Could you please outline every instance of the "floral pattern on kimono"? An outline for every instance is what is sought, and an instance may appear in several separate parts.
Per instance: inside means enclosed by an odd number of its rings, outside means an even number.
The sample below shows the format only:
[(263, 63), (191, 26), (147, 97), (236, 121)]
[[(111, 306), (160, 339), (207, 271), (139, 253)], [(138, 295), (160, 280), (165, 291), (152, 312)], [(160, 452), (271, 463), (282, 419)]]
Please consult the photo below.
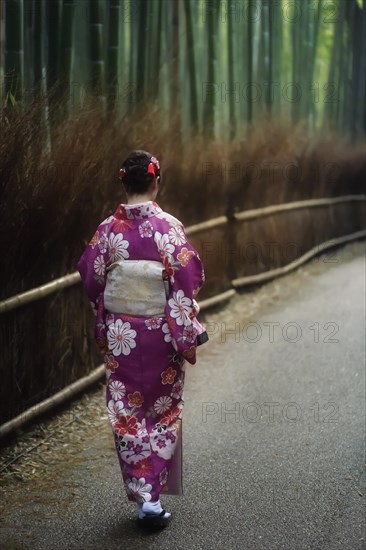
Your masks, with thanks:
[[(196, 359), (197, 315), (199, 311), (196, 296), (204, 281), (204, 270), (198, 253), (189, 242), (182, 223), (159, 207), (153, 200), (137, 205), (119, 205), (114, 213), (100, 224), (77, 264), (85, 290), (95, 314), (95, 339), (105, 359), (106, 377), (106, 409), (113, 431), (116, 449), (128, 499), (141, 502), (158, 499), (160, 491), (169, 489), (171, 466), (181, 429), (184, 396), (185, 360), (194, 365)], [(164, 269), (163, 276), (168, 285), (164, 314), (152, 316), (134, 316), (121, 313), (112, 313), (106, 310), (103, 297), (107, 276), (107, 269), (114, 261), (127, 259), (160, 261)]]
[[(189, 363), (196, 364), (196, 345), (197, 331), (193, 322), (199, 312), (199, 306), (195, 299), (205, 280), (204, 270), (199, 254), (189, 242), (183, 225), (177, 218), (165, 212), (152, 200), (137, 206), (120, 204), (114, 214), (101, 223), (90, 242), (88, 247), (78, 262), (78, 269), (83, 281), (87, 281), (86, 292), (97, 317), (95, 338), (103, 354), (107, 348), (105, 320), (103, 316), (103, 293), (106, 283), (106, 269), (113, 261), (130, 258), (130, 249), (129, 232), (132, 226), (131, 220), (146, 220), (137, 226), (140, 240), (151, 240), (155, 243), (157, 255), (154, 260), (160, 259), (164, 266), (165, 279), (169, 281), (170, 290), (165, 309), (166, 321), (162, 328), (167, 338), (171, 337), (172, 345)], [(115, 331), (130, 330), (126, 327), (118, 326)], [(127, 346), (124, 352), (128, 353)]]

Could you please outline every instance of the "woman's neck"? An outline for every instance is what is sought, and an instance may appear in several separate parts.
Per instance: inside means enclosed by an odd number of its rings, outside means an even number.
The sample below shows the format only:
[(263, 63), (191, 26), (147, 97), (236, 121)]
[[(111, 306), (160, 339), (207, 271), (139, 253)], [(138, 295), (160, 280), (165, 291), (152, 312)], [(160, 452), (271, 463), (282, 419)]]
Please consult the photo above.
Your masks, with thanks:
[(155, 199), (150, 195), (132, 195), (127, 197), (127, 204), (131, 205), (146, 202), (152, 201)]

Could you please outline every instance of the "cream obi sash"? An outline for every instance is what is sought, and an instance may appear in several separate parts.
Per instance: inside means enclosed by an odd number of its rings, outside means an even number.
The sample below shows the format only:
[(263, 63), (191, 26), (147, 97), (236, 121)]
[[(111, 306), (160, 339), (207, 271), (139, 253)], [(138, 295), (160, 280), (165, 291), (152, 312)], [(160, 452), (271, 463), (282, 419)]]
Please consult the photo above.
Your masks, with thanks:
[(163, 282), (163, 272), (164, 268), (162, 263), (158, 261), (148, 260), (119, 260), (110, 265), (107, 269), (107, 275), (106, 286), (104, 292), (104, 303), (105, 309), (112, 313), (120, 313), (129, 315), (144, 316), (163, 316), (168, 290), (168, 282)]

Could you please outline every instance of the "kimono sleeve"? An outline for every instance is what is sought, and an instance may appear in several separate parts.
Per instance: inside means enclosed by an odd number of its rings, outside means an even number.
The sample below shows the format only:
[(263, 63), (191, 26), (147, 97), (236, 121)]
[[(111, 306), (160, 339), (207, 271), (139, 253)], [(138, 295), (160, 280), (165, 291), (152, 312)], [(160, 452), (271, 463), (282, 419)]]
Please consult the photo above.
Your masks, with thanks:
[(77, 264), (77, 270), (79, 271), (84, 288), (93, 309), (95, 315), (97, 315), (99, 302), (105, 288), (106, 282), (106, 267), (109, 261), (108, 254), (108, 241), (107, 232), (99, 226), (93, 237), (80, 258)]
[[(197, 327), (201, 327), (196, 318), (199, 308), (196, 298), (205, 280), (204, 267), (197, 251), (188, 240), (183, 225), (179, 224), (170, 229), (169, 234), (161, 237), (160, 250), (166, 272), (169, 278), (169, 291), (165, 312), (172, 339), (173, 346), (190, 364), (195, 364), (196, 360), (197, 334)], [(164, 247), (164, 236), (166, 240)]]

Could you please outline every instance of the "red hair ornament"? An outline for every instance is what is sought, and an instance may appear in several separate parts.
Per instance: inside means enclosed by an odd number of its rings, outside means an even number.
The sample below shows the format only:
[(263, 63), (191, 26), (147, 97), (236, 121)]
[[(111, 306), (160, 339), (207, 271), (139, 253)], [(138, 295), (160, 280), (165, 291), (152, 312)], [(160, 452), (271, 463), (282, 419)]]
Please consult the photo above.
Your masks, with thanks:
[[(154, 176), (156, 175), (155, 170), (159, 170), (160, 166), (158, 161), (155, 157), (151, 157), (150, 162), (147, 169), (147, 173), (152, 175)], [(125, 168), (121, 168), (119, 171), (118, 179), (123, 180), (126, 174), (126, 172)]]
[(148, 168), (147, 173), (152, 175), (155, 176), (155, 167), (153, 163), (154, 162), (150, 162), (148, 166)]

